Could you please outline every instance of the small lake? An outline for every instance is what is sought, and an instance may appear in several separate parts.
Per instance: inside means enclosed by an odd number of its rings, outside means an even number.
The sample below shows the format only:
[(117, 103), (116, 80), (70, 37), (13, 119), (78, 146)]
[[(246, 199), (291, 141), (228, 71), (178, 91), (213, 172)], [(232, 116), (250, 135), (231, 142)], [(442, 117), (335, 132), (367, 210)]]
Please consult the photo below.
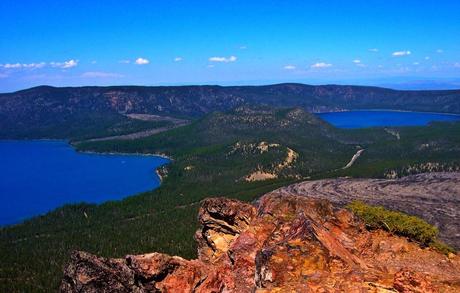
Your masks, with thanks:
[(340, 128), (359, 128), (385, 126), (420, 126), (427, 125), (431, 122), (438, 121), (460, 121), (460, 115), (436, 113), (418, 112), (395, 111), (385, 110), (358, 110), (354, 111), (336, 112), (320, 113), (316, 115), (333, 125)]
[(169, 162), (168, 159), (156, 156), (116, 155), (107, 155), (78, 153), (70, 145), (63, 141), (0, 141), (0, 225), (16, 223), (29, 217), (42, 214), (68, 203), (86, 202), (91, 203), (100, 203), (110, 200), (118, 200), (130, 195), (145, 191), (151, 190), (159, 186), (160, 181), (154, 169)]

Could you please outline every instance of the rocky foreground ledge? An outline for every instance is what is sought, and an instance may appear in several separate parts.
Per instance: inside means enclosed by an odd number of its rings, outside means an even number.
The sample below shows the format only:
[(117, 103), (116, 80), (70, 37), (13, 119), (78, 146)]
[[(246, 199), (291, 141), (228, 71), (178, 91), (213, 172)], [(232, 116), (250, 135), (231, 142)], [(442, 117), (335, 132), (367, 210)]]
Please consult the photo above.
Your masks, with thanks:
[(359, 179), (343, 178), (306, 181), (283, 187), (272, 192), (276, 194), (305, 196), (310, 198), (327, 199), (337, 206), (343, 206), (355, 200), (359, 200), (372, 205), (381, 205), (391, 210), (398, 210), (411, 215), (415, 215), (438, 227), (441, 239), (460, 251), (460, 172), (434, 172), (408, 176), (396, 179)]
[(368, 231), (361, 222), (346, 210), (336, 208), (327, 201), (283, 194), (269, 194), (261, 198), (255, 205), (224, 198), (213, 198), (203, 201), (198, 215), (202, 227), (195, 235), (198, 246), (198, 259), (190, 260), (158, 253), (139, 255), (129, 255), (121, 259), (108, 259), (81, 252), (73, 253), (60, 288), (61, 292), (460, 292), (460, 255), (446, 256), (428, 248), (422, 248), (417, 244), (381, 230)]

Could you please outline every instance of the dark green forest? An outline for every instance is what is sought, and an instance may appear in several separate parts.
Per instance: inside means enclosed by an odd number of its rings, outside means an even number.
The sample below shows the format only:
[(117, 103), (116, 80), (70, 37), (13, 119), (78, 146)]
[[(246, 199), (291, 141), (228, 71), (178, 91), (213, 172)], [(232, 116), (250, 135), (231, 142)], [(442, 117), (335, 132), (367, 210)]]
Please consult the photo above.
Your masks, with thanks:
[[(81, 151), (165, 154), (171, 157), (171, 163), (158, 171), (163, 177), (162, 185), (156, 190), (128, 197), (120, 201), (112, 201), (99, 205), (81, 204), (64, 206), (43, 216), (33, 218), (21, 224), (2, 228), (0, 232), (0, 292), (51, 292), (59, 286), (63, 268), (72, 250), (78, 249), (109, 257), (121, 257), (125, 255), (157, 251), (189, 258), (197, 257), (193, 235), (197, 227), (197, 212), (201, 200), (208, 197), (224, 196), (251, 202), (268, 191), (300, 180), (343, 176), (360, 177), (384, 177), (391, 173), (401, 177), (409, 172), (425, 172), (425, 163), (436, 162), (438, 171), (460, 167), (460, 123), (434, 123), (425, 127), (375, 128), (348, 130), (334, 128), (314, 115), (297, 108), (281, 109), (261, 107), (241, 107), (225, 112), (214, 112), (195, 120), (191, 124), (144, 138), (134, 140), (89, 142), (75, 142), (74, 147)], [(249, 182), (245, 178), (255, 170), (276, 174), (277, 179)], [(353, 166), (347, 169), (342, 169), (359, 149), (365, 150)], [(284, 163), (291, 149), (297, 157), (288, 164)]]

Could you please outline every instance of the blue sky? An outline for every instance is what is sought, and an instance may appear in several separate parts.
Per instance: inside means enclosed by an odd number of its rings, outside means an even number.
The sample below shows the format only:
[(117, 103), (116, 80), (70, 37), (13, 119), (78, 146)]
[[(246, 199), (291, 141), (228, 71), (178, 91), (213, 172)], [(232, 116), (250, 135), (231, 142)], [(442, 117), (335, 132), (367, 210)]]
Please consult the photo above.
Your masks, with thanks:
[(173, 1), (99, 1), (1, 0), (0, 5), (0, 93), (43, 84), (59, 86), (136, 84), (141, 85), (196, 84), (259, 84), (279, 82), (382, 84), (420, 80), (460, 80), (460, 1), (371, 1)]

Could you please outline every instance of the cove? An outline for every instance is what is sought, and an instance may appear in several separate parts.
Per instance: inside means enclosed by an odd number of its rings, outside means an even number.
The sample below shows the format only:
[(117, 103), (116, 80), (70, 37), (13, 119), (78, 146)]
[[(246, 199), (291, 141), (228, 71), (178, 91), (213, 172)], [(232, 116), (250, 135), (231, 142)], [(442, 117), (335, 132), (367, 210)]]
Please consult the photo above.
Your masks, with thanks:
[(339, 128), (361, 128), (372, 127), (395, 126), (422, 126), (427, 125), (431, 122), (440, 121), (440, 122), (455, 121), (460, 121), (460, 115), (452, 114), (421, 112), (400, 111), (382, 110), (353, 110), (353, 111), (318, 113), (317, 115), (322, 119)]
[(157, 156), (89, 154), (76, 152), (66, 141), (0, 141), (0, 225), (14, 224), (36, 215), (42, 214), (66, 204), (85, 202), (90, 203), (100, 203), (110, 200), (118, 200), (130, 195), (154, 189), (160, 185), (160, 180), (154, 169), (169, 162), (166, 158)]

